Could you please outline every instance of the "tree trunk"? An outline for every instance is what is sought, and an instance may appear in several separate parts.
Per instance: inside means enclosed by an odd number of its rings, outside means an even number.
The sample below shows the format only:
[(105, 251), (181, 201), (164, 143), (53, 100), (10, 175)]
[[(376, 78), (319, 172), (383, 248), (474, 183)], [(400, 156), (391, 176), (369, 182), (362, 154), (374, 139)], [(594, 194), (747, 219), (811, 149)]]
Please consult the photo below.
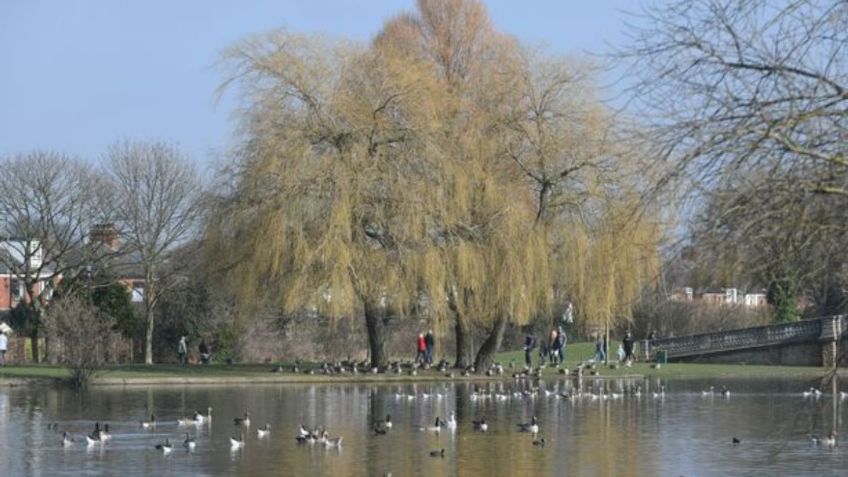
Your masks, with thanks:
[(504, 315), (497, 318), (487, 338), (478, 351), (475, 361), (475, 369), (477, 373), (484, 372), (490, 368), (493, 362), (494, 355), (499, 351), (508, 320)]
[(456, 349), (456, 354), (455, 367), (461, 369), (465, 369), (471, 364), (473, 357), (473, 345), (467, 323), (463, 316), (459, 313), (455, 311), (455, 318), (456, 322), (455, 327)]
[(368, 336), (371, 361), (371, 366), (381, 368), (385, 367), (388, 363), (388, 356), (385, 350), (385, 325), (383, 321), (383, 317), (380, 309), (372, 304), (366, 301), (364, 305), (364, 311)]
[(145, 364), (149, 365), (153, 365), (153, 354), (152, 345), (154, 326), (154, 305), (154, 291), (154, 277), (152, 269), (148, 269), (145, 274), (144, 295), (145, 321), (147, 325), (145, 337)]
[(36, 323), (30, 336), (31, 340), (31, 347), (33, 362), (36, 363), (40, 363), (39, 329)]

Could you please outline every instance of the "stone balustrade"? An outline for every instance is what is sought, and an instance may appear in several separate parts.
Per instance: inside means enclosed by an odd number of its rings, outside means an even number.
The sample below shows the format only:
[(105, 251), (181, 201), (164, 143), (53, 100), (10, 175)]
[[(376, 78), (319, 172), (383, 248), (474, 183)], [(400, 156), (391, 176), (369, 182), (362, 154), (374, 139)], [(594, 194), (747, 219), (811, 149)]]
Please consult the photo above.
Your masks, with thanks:
[(650, 341), (646, 340), (641, 343), (643, 358), (652, 359), (659, 350), (665, 352), (667, 359), (681, 358), (689, 356), (710, 354), (745, 349), (774, 346), (803, 342), (837, 342), (845, 331), (845, 318), (840, 315), (820, 318), (804, 320), (796, 322), (755, 327), (671, 338), (658, 339)]

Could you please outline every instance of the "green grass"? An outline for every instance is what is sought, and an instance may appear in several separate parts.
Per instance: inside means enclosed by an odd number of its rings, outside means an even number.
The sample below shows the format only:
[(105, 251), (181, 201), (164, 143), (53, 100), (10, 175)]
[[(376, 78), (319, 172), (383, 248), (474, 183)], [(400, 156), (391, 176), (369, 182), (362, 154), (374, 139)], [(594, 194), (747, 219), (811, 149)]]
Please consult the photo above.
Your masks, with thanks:
[[(282, 364), (287, 371), (292, 363), (275, 363), (271, 364), (216, 364), (184, 367), (173, 364), (107, 366), (98, 372), (94, 382), (146, 381), (161, 379), (162, 383), (184, 383), (198, 377), (198, 382), (209, 381), (226, 382), (228, 378), (242, 382), (246, 379), (271, 382), (330, 381), (390, 381), (445, 380), (443, 374), (436, 371), (420, 371), (417, 376), (388, 374), (384, 375), (363, 374), (356, 376), (350, 374), (329, 376), (270, 372), (276, 365)], [(601, 377), (613, 377), (631, 375), (686, 378), (739, 377), (820, 377), (828, 371), (823, 368), (817, 367), (677, 363), (663, 364), (658, 370), (645, 363), (636, 363), (630, 368), (620, 367), (614, 370), (600, 365), (597, 369)], [(69, 378), (70, 374), (65, 368), (47, 365), (27, 365), (0, 368), (0, 381), (15, 384), (30, 381), (43, 382)], [(578, 362), (589, 360), (594, 354), (594, 343), (574, 343), (567, 346), (565, 367), (571, 370)], [(523, 350), (498, 353), (496, 360), (508, 368), (505, 373), (506, 378), (523, 368), (524, 358)], [(542, 372), (545, 377), (560, 377), (556, 369), (548, 367)], [(534, 350), (533, 362), (538, 365), (538, 352)], [(514, 368), (508, 367), (511, 362)]]
[[(669, 363), (661, 365), (659, 369), (651, 368), (649, 363), (634, 363), (631, 368), (621, 367), (614, 369), (601, 366), (597, 368), (599, 375), (613, 377), (631, 375), (689, 378), (700, 378), (733, 376), (738, 377), (812, 377), (824, 375), (828, 370), (821, 367), (783, 366), (734, 364)], [(590, 360), (594, 355), (595, 343), (576, 343), (566, 345), (566, 360), (562, 367), (572, 370), (578, 362)], [(516, 369), (523, 368), (524, 362), (524, 354), (522, 350), (498, 353), (496, 360), (502, 364), (507, 365), (512, 361)], [(544, 376), (553, 376), (557, 374), (557, 369), (548, 368), (543, 371)], [(612, 360), (617, 360), (617, 345), (610, 347), (613, 354)], [(538, 350), (534, 350), (533, 359), (534, 365), (538, 365)]]

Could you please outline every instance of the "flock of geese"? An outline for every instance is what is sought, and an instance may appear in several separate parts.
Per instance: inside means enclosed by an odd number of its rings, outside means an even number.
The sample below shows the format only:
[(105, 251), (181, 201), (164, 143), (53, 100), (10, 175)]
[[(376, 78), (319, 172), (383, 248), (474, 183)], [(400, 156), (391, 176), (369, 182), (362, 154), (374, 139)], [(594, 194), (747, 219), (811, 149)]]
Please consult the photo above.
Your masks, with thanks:
[[(642, 396), (642, 388), (638, 385), (623, 388), (620, 392), (607, 392), (602, 388), (597, 392), (585, 391), (580, 387), (573, 389), (542, 389), (534, 387), (505, 392), (473, 390), (469, 396), (471, 401), (485, 400), (504, 401), (515, 399), (532, 399), (542, 395), (548, 398), (575, 400), (613, 400), (622, 399), (626, 393), (637, 398)], [(301, 424), (294, 436), (297, 444), (312, 445), (321, 445), (327, 448), (341, 448), (343, 440), (341, 436), (331, 437), (326, 428), (319, 427), (310, 428)], [(196, 430), (212, 423), (212, 408), (208, 407), (205, 414), (197, 410), (193, 415), (179, 418), (176, 422), (177, 428), (186, 430), (182, 445), (189, 453), (196, 449), (197, 441), (187, 429), (192, 428)], [(239, 433), (229, 436), (230, 449), (235, 452), (245, 447), (245, 434), (251, 426), (251, 412), (245, 412), (243, 416), (234, 418), (233, 423)], [(113, 435), (108, 424), (96, 422), (92, 432), (83, 436), (88, 447), (101, 446), (112, 440)], [(455, 413), (451, 412), (446, 420), (437, 415), (432, 425), (416, 426), (416, 430), (429, 433), (454, 432), (458, 426)], [(539, 438), (541, 424), (535, 415), (528, 420), (517, 424), (517, 431), (531, 435), (533, 447), (544, 448), (546, 444), (545, 438)], [(440, 400), (447, 396), (445, 391), (426, 392), (406, 394), (398, 392), (394, 394), (395, 401)], [(832, 448), (836, 446), (837, 432), (832, 432), (824, 436), (810, 435), (812, 446)], [(395, 426), (389, 413), (385, 419), (373, 422), (373, 435), (380, 436), (388, 434)], [(700, 393), (703, 397), (716, 396), (730, 398), (730, 391), (725, 385), (718, 388), (711, 386)], [(489, 423), (484, 415), (471, 422), (473, 431), (484, 432), (489, 431)], [(165, 454), (172, 452), (176, 442), (167, 437), (164, 442), (156, 443), (154, 449)], [(152, 413), (148, 420), (138, 421), (141, 429), (154, 430), (160, 423)], [(803, 398), (819, 400), (825, 393), (812, 387), (800, 393)], [(255, 430), (259, 440), (271, 436), (271, 425), (267, 423)], [(69, 432), (63, 432), (62, 446), (66, 448), (74, 446), (77, 441)], [(649, 395), (655, 399), (665, 399), (665, 387), (661, 385)], [(429, 456), (436, 458), (445, 458), (447, 451), (443, 448), (430, 451)], [(842, 391), (836, 396), (841, 400), (848, 399), (848, 392)], [(736, 436), (731, 440), (734, 446), (742, 443)], [(52, 424), (52, 429), (57, 429), (56, 424)]]

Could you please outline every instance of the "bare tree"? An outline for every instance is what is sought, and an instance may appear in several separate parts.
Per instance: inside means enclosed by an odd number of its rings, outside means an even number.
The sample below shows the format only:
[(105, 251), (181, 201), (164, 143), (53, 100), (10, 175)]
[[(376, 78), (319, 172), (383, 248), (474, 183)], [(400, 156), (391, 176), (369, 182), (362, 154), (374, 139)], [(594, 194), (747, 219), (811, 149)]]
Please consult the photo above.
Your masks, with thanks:
[(62, 342), (61, 363), (71, 370), (71, 382), (77, 389), (85, 388), (103, 364), (105, 351), (113, 325), (113, 319), (97, 308), (83, 299), (74, 295), (69, 295), (58, 300), (51, 304), (45, 315), (45, 327), (48, 333)]
[(199, 201), (202, 189), (202, 183), (195, 166), (173, 146), (158, 142), (121, 142), (109, 148), (107, 173), (115, 183), (116, 221), (128, 253), (133, 254), (143, 271), (145, 281), (143, 301), (146, 326), (145, 364), (153, 364), (152, 345), (156, 304), (163, 291), (173, 283), (173, 269), (166, 266), (169, 255), (176, 247), (186, 242), (193, 235), (200, 214)]
[(56, 153), (36, 151), (4, 159), (0, 163), (0, 231), (0, 260), (23, 284), (24, 292), (20, 302), (28, 318), (25, 324), (33, 341), (32, 347), (34, 358), (39, 359), (39, 339), (43, 310), (60, 279), (69, 282), (86, 272), (86, 268), (107, 257), (100, 242), (88, 242), (88, 233), (93, 225), (109, 221), (112, 210), (109, 199), (110, 187), (98, 177), (86, 163)]

